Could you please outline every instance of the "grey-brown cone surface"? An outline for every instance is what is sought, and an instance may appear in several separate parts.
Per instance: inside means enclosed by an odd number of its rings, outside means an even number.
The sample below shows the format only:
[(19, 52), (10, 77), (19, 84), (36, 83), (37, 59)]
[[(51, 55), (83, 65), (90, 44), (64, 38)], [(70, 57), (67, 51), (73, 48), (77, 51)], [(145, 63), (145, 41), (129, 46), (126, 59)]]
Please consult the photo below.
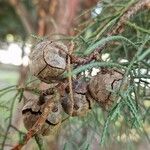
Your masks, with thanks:
[(86, 98), (87, 86), (87, 82), (81, 79), (79, 79), (73, 82), (73, 97), (74, 103), (75, 104), (71, 104), (71, 102), (69, 94), (66, 93), (64, 97), (63, 97), (61, 101), (62, 101), (62, 105), (65, 112), (70, 115), (72, 106), (73, 105), (72, 116), (84, 116), (88, 113), (91, 108), (92, 103)]
[(90, 98), (92, 98), (105, 109), (108, 109), (113, 103), (117, 97), (116, 92), (118, 91), (122, 81), (123, 77), (123, 73), (115, 69), (102, 69), (99, 73), (90, 80), (88, 88), (89, 92)]
[[(46, 105), (47, 105), (46, 101), (50, 100), (48, 95), (47, 97), (46, 95), (45, 102), (45, 103), (40, 104), (39, 99), (30, 99), (24, 106), (22, 110), (23, 121), (25, 126), (27, 130), (31, 129), (36, 122), (38, 120), (42, 113), (45, 106)], [(59, 102), (55, 102), (55, 104), (52, 110), (48, 116), (42, 128), (38, 133), (39, 134), (45, 135), (54, 134), (56, 131), (60, 126), (62, 119), (62, 114), (61, 116), (62, 111), (62, 108), (60, 103)]]
[(66, 67), (66, 53), (68, 50), (66, 46), (61, 42), (48, 41), (45, 41), (38, 43), (33, 49), (30, 55), (30, 63), (29, 65), (31, 74), (37, 77), (42, 81), (48, 83), (52, 82), (52, 80), (56, 80), (60, 78), (58, 77), (65, 71)]

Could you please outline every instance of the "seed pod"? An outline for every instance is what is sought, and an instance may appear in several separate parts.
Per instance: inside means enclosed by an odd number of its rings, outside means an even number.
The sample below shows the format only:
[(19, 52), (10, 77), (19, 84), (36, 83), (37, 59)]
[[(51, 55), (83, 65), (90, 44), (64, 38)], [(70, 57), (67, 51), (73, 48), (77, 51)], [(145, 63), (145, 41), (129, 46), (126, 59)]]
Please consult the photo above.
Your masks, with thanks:
[[(85, 93), (87, 92), (86, 88), (87, 84), (85, 81), (81, 80), (77, 80), (73, 82), (73, 98), (74, 102), (72, 116), (83, 116), (87, 114), (91, 108), (92, 103), (90, 102), (92, 101), (87, 100)], [(70, 115), (71, 111), (72, 105), (69, 94), (66, 94), (62, 99), (62, 106), (65, 112)]]
[(66, 56), (67, 48), (64, 44), (60, 42), (44, 41), (36, 45), (34, 49), (32, 51), (30, 57), (30, 66), (29, 64), (31, 74), (37, 77), (42, 81), (48, 83), (49, 83), (53, 80), (59, 79), (60, 78), (59, 76), (65, 71), (66, 65)]
[[(25, 105), (22, 110), (23, 121), (25, 126), (27, 130), (31, 129), (36, 122), (39, 118), (41, 115), (46, 104), (46, 100), (48, 100), (48, 96), (47, 98), (46, 96), (45, 103), (40, 103), (38, 99), (30, 99)], [(44, 124), (41, 129), (38, 133), (39, 134), (45, 135), (54, 134), (56, 129), (58, 129), (60, 126), (62, 118), (61, 114), (62, 110), (61, 104), (57, 102), (54, 105), (54, 106), (51, 113), (48, 116)]]
[(123, 78), (123, 73), (120, 72), (120, 71), (113, 69), (102, 69), (99, 73), (90, 80), (88, 88), (89, 96), (89, 98), (91, 98), (95, 100), (102, 108), (107, 109), (112, 105), (114, 101), (117, 97), (118, 96), (114, 93), (117, 91), (118, 91)]
[[(90, 104), (88, 100), (87, 102), (86, 96), (81, 94), (75, 93), (74, 94), (74, 104), (73, 109), (72, 116), (83, 116), (87, 114), (87, 113), (90, 109)], [(69, 95), (68, 95), (62, 99), (62, 106), (65, 112), (70, 115), (71, 111), (71, 105), (72, 105)]]

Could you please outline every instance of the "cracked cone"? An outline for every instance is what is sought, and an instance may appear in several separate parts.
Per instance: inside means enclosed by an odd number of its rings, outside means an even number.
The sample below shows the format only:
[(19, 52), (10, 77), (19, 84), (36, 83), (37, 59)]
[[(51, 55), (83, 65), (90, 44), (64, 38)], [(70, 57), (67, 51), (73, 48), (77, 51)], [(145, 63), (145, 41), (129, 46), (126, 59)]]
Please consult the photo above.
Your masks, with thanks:
[(37, 77), (42, 81), (48, 83), (49, 83), (53, 80), (59, 80), (61, 74), (65, 71), (66, 67), (66, 52), (68, 51), (66, 46), (63, 43), (59, 42), (48, 41), (45, 41), (38, 43), (32, 51), (30, 57), (30, 66), (29, 64), (31, 74)]
[(90, 96), (89, 99), (91, 98), (95, 100), (102, 108), (107, 109), (112, 106), (112, 105), (117, 98), (117, 94), (115, 93), (119, 90), (123, 77), (123, 73), (115, 69), (102, 69), (98, 74), (91, 79), (88, 87), (89, 95)]
[[(24, 106), (22, 110), (22, 113), (24, 125), (28, 131), (29, 130), (30, 130), (36, 122), (41, 116), (44, 108), (47, 104), (46, 102), (48, 99), (48, 95), (45, 100), (45, 103), (40, 104), (38, 99), (32, 99), (28, 100), (28, 101)], [(61, 116), (62, 110), (62, 108), (60, 103), (59, 102), (55, 102), (55, 104), (52, 110), (48, 116), (44, 124), (41, 129), (41, 130), (38, 131), (38, 134), (47, 135), (52, 135), (56, 133), (56, 132), (59, 128), (61, 124), (62, 118), (62, 114)]]

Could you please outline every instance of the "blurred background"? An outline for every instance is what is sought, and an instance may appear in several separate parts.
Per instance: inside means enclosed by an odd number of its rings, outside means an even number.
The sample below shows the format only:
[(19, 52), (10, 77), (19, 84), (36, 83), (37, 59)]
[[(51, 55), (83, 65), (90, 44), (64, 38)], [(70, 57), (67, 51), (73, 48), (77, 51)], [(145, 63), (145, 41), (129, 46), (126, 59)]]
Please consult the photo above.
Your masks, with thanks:
[[(11, 149), (22, 137), (22, 136), (26, 131), (23, 126), (20, 114), (21, 114), (22, 103), (17, 101), (12, 101), (16, 93), (17, 92), (11, 88), (17, 85), (21, 87), (34, 79), (30, 74), (28, 69), (29, 59), (29, 55), (32, 47), (40, 40), (44, 38), (58, 37), (65, 41), (68, 41), (74, 37), (78, 38), (79, 48), (85, 48), (87, 44), (92, 43), (106, 36), (108, 31), (116, 24), (117, 17), (126, 9), (137, 1), (137, 0), (67, 0), (0, 0), (0, 87), (1, 91), (0, 96), (0, 147), (2, 146), (2, 149)], [(115, 120), (113, 125), (110, 127), (103, 147), (100, 146), (100, 141), (105, 121), (106, 114), (96, 107), (84, 118), (77, 117), (69, 119), (69, 121), (61, 130), (59, 135), (50, 136), (45, 138), (46, 144), (48, 150), (67, 150), (87, 149), (92, 150), (105, 149), (109, 150), (114, 149), (129, 149), (146, 150), (150, 149), (150, 126), (149, 122), (150, 106), (150, 95), (149, 91), (150, 83), (150, 65), (149, 54), (144, 61), (145, 61), (147, 67), (138, 66), (141, 77), (141, 82), (136, 78), (137, 87), (141, 89), (139, 97), (147, 97), (142, 101), (143, 111), (143, 119), (145, 116), (144, 132), (137, 132), (135, 128), (129, 128), (126, 124), (127, 120), (121, 115)], [(137, 13), (127, 25), (122, 35), (129, 39), (133, 40), (138, 45), (143, 43), (147, 36), (150, 36), (150, 3), (143, 10)], [(136, 51), (127, 45), (128, 46), (116, 44), (116, 46), (108, 47), (104, 53), (102, 53), (102, 59), (105, 61), (110, 61), (120, 63), (128, 63), (133, 57)], [(36, 143), (33, 138), (23, 149), (38, 149)], [(149, 41), (145, 48), (150, 48)], [(123, 50), (124, 49), (129, 52), (124, 53)], [(41, 84), (41, 88), (45, 86), (45, 84)], [(5, 94), (3, 89), (6, 89)], [(111, 50), (113, 48), (113, 53)]]

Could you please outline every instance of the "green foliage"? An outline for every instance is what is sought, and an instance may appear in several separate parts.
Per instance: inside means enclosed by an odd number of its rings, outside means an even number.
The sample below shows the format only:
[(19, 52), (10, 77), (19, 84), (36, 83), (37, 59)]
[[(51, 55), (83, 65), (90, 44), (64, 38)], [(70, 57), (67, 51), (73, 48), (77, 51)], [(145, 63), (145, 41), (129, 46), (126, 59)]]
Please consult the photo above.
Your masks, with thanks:
[[(104, 149), (100, 145), (110, 148), (115, 144), (120, 144), (122, 149), (130, 149), (133, 147), (133, 143), (137, 143), (143, 140), (150, 142), (149, 134), (146, 130), (146, 126), (150, 124), (149, 114), (150, 115), (150, 75), (150, 9), (143, 9), (139, 11), (126, 22), (123, 28), (123, 32), (118, 35), (109, 36), (106, 34), (116, 27), (120, 18), (128, 9), (131, 6), (138, 1), (134, 0), (128, 0), (124, 1), (118, 0), (103, 0), (101, 5), (102, 9), (101, 13), (94, 17), (89, 18), (89, 23), (74, 37), (66, 37), (61, 35), (59, 40), (72, 40), (77, 45), (74, 54), (82, 57), (89, 56), (96, 49), (105, 45), (107, 46), (101, 51), (99, 55), (102, 59), (98, 60), (93, 60), (87, 64), (83, 64), (73, 67), (71, 75), (74, 76), (85, 73), (87, 70), (91, 72), (93, 68), (117, 68), (125, 73), (123, 82), (118, 93), (118, 98), (112, 108), (107, 113), (99, 106), (96, 105), (86, 117), (82, 118), (80, 117), (70, 118), (68, 123), (64, 126), (60, 136), (60, 145), (63, 145), (63, 150), (72, 149), (93, 149), (94, 146), (99, 149)], [(15, 89), (13, 86), (0, 90), (2, 96)], [(23, 90), (20, 90), (18, 97), (22, 97)], [(104, 54), (108, 54), (108, 58), (103, 59)], [(30, 7), (30, 1), (28, 1), (27, 7)], [(38, 40), (43, 40), (43, 38), (39, 38), (35, 36)], [(69, 75), (65, 72), (64, 77)], [(128, 85), (126, 88), (126, 82)], [(18, 31), (19, 35), (20, 31)], [(5, 33), (1, 35), (7, 34)]]
[[(98, 126), (93, 129), (95, 135), (98, 134), (99, 144), (106, 145), (111, 144), (111, 138), (113, 143), (115, 143), (115, 141), (124, 143), (122, 139), (122, 135), (125, 135), (126, 139), (126, 143), (130, 140), (130, 144), (134, 141), (130, 135), (132, 130), (136, 129), (136, 134), (145, 139), (150, 142), (149, 135), (146, 135), (150, 133), (145, 133), (145, 125), (150, 123), (149, 117), (147, 113), (149, 110), (149, 106), (144, 105), (144, 102), (150, 99), (150, 78), (149, 74), (150, 64), (150, 49), (149, 51), (150, 43), (150, 11), (147, 9), (140, 10), (125, 23), (124, 30), (120, 35), (112, 36), (107, 36), (107, 33), (112, 30), (116, 26), (117, 22), (122, 15), (130, 6), (137, 1), (119, 1), (115, 0), (107, 2), (109, 1), (103, 1), (102, 5), (103, 9), (101, 14), (92, 19), (88, 25), (73, 39), (78, 46), (75, 51), (75, 54), (82, 57), (90, 55), (96, 48), (100, 48), (106, 45), (106, 46), (100, 54), (100, 56), (104, 54), (109, 54), (107, 60), (93, 61), (87, 64), (75, 67), (72, 71), (72, 75), (77, 75), (84, 72), (88, 70), (90, 72), (94, 68), (108, 67), (112, 68), (114, 67), (119, 69), (125, 71), (124, 80), (122, 84), (123, 87), (127, 80), (131, 80), (128, 87), (125, 91), (122, 87), (118, 94), (120, 97), (117, 103), (106, 115), (102, 115), (103, 113), (102, 111), (92, 118), (87, 117), (86, 119), (89, 120), (86, 123), (87, 126), (94, 122), (95, 126)], [(88, 145), (87, 139), (89, 138), (84, 136), (83, 140)], [(96, 117), (99, 118), (101, 117), (101, 121), (96, 122)], [(123, 120), (119, 121), (118, 122), (119, 118), (123, 118)], [(124, 149), (125, 145), (123, 143), (122, 148)], [(94, 108), (99, 111), (99, 107)], [(125, 126), (123, 131), (121, 126)], [(96, 140), (93, 134), (92, 138)], [(81, 149), (80, 145), (77, 149)], [(92, 128), (88, 127), (89, 131)], [(74, 133), (70, 134), (75, 136)], [(68, 140), (67, 143), (71, 144)], [(122, 62), (123, 59), (126, 62)], [(104, 119), (104, 122), (100, 122)], [(101, 123), (103, 127), (100, 127)], [(86, 149), (86, 145), (85, 147), (82, 149)], [(75, 123), (78, 124), (78, 121)], [(118, 125), (116, 125), (116, 121)]]

